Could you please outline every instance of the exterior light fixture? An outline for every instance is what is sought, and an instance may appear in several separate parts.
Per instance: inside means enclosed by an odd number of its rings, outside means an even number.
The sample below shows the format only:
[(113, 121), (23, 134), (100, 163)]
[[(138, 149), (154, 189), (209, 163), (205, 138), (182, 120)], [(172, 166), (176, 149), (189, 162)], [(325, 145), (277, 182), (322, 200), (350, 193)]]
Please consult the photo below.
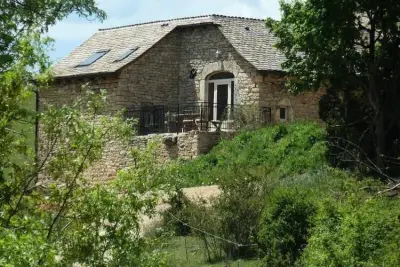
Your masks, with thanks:
[(217, 48), (216, 54), (216, 58), (219, 59), (221, 58), (221, 51), (218, 49)]
[(190, 79), (194, 79), (195, 78), (197, 74), (197, 70), (194, 68), (192, 68), (190, 72), (189, 77)]

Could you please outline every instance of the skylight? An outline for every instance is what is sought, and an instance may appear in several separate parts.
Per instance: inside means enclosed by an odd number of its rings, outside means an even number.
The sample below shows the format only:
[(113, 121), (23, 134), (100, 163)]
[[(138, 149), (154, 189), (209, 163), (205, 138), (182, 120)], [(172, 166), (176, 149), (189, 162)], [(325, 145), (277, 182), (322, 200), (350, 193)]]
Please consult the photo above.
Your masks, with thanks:
[(109, 52), (109, 50), (102, 50), (94, 53), (89, 57), (77, 65), (77, 67), (89, 66)]
[(128, 50), (124, 53), (117, 59), (114, 61), (117, 62), (122, 61), (123, 60), (129, 56), (137, 50), (138, 50), (139, 47), (135, 47), (133, 48)]

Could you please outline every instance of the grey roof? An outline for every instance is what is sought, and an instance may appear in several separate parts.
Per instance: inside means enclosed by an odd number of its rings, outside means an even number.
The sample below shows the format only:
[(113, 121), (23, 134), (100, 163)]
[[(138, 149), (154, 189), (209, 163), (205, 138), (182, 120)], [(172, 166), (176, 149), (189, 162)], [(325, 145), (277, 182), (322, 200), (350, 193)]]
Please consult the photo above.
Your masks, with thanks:
[[(137, 24), (105, 29), (101, 29), (53, 67), (52, 71), (55, 77), (64, 77), (85, 75), (101, 73), (112, 73), (135, 60), (175, 29), (182, 26), (208, 24), (216, 24), (238, 53), (250, 63), (259, 70), (281, 70), (281, 63), (286, 58), (273, 47), (276, 39), (265, 27), (265, 20), (237, 17), (233, 17), (218, 15), (207, 15), (205, 16), (191, 17)], [(75, 67), (81, 62), (90, 56), (95, 52), (106, 49), (110, 49), (107, 54), (89, 66), (81, 67)], [(139, 49), (123, 60), (115, 63), (115, 60), (128, 50), (138, 46)], [(249, 26), (249, 30), (244, 29)]]

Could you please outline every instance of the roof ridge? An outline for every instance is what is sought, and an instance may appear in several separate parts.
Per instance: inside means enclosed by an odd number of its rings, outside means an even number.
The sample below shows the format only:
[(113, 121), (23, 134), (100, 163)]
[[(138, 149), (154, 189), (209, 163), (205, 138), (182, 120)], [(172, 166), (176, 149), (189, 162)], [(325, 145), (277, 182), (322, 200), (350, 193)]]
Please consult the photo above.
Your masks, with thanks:
[(138, 23), (125, 25), (107, 28), (102, 28), (98, 30), (100, 31), (104, 31), (116, 29), (131, 27), (135, 26), (152, 24), (157, 23), (175, 21), (191, 19), (200, 18), (215, 17), (226, 18), (230, 18), (246, 20), (263, 21), (264, 21), (264, 19), (235, 16), (222, 15), (218, 14), (211, 14), (207, 15), (204, 15), (194, 16), (175, 18), (173, 19), (159, 20), (147, 22)]

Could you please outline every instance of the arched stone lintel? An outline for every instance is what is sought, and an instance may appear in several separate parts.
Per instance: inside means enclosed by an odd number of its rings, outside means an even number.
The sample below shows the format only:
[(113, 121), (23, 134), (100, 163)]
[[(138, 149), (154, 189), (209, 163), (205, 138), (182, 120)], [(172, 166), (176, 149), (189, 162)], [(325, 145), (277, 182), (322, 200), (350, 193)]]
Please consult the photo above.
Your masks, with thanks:
[(291, 107), (292, 105), (291, 100), (289, 98), (285, 98), (281, 100), (277, 105), (279, 107)]
[(234, 61), (220, 61), (218, 62), (214, 62), (206, 64), (203, 68), (200, 75), (200, 101), (204, 101), (206, 88), (207, 78), (211, 75), (217, 72), (232, 72), (235, 77), (235, 90), (239, 89), (238, 88), (238, 85), (237, 78), (239, 74), (240, 70), (240, 68), (236, 62)]

